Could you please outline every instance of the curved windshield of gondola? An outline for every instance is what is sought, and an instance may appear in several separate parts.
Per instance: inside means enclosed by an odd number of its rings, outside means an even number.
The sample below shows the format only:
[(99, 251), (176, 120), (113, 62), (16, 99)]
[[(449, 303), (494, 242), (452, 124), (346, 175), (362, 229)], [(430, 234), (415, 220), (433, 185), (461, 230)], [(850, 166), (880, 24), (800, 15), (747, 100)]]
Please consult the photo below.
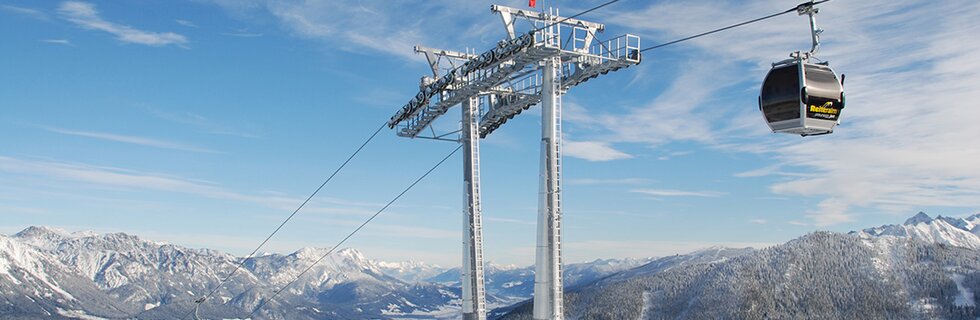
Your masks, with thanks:
[(840, 100), (842, 87), (833, 72), (829, 68), (816, 65), (805, 65), (806, 84), (808, 96), (806, 103), (807, 117), (815, 119), (832, 120), (836, 121), (838, 119), (842, 105)]
[(796, 64), (778, 67), (770, 71), (763, 84), (760, 100), (762, 110), (766, 119), (770, 123), (800, 118), (800, 91), (798, 69)]

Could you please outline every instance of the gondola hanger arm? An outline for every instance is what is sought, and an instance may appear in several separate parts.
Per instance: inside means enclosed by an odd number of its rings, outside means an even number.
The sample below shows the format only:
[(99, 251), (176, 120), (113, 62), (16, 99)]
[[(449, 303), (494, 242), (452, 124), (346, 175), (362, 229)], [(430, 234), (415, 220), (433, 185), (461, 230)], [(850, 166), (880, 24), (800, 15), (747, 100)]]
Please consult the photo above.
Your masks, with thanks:
[(825, 1), (817, 2), (809, 1), (811, 2), (802, 3), (795, 8), (799, 15), (808, 15), (809, 19), (811, 33), (812, 45), (808, 56), (814, 56), (819, 48), (819, 36), (825, 30), (818, 28), (816, 25), (815, 16), (820, 10), (814, 6), (815, 4), (824, 2)]

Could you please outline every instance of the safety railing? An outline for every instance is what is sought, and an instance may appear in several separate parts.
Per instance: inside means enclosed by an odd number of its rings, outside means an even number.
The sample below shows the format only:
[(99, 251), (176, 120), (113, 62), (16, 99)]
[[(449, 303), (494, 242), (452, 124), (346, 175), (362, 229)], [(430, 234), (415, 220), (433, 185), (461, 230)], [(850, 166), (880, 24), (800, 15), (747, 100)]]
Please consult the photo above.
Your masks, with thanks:
[(640, 60), (640, 37), (632, 34), (625, 34), (621, 36), (594, 44), (589, 49), (589, 54), (596, 57), (606, 60), (623, 60), (638, 64)]

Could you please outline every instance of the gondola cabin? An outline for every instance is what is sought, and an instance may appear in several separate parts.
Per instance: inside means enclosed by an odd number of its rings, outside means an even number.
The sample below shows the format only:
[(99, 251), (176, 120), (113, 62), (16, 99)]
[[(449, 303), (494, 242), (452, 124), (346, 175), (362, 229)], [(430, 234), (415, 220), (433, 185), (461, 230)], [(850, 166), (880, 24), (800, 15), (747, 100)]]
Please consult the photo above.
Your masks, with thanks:
[(839, 123), (839, 118), (844, 105), (844, 96), (842, 83), (834, 72), (826, 63), (820, 64), (810, 63), (800, 58), (794, 58), (775, 64), (764, 79), (759, 98), (759, 107), (772, 132), (798, 134), (802, 136), (828, 134), (833, 132), (834, 127)]

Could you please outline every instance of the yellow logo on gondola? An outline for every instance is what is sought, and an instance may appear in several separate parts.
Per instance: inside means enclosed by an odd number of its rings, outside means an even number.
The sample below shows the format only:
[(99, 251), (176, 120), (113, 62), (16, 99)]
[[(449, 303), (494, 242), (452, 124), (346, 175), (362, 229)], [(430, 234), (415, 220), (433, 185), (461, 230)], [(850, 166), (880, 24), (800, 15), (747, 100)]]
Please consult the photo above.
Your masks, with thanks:
[(811, 105), (809, 107), (809, 111), (811, 112), (829, 114), (838, 114), (839, 110), (832, 108), (833, 104), (833, 101), (828, 101), (821, 106)]

